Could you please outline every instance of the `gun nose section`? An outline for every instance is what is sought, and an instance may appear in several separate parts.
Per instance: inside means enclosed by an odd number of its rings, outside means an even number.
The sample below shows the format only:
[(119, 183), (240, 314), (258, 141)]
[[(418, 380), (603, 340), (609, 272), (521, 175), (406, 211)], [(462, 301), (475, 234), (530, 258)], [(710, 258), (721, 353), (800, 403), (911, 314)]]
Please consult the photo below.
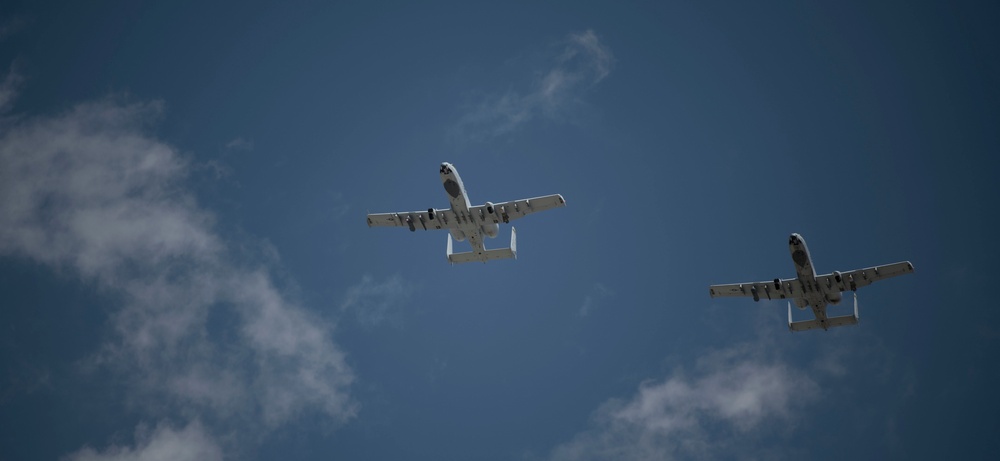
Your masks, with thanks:
[(451, 165), (447, 162), (442, 162), (440, 166), (440, 173), (443, 174), (450, 174), (452, 170)]
[(789, 238), (789, 245), (798, 245), (800, 244), (802, 239), (800, 235), (796, 233), (792, 233)]

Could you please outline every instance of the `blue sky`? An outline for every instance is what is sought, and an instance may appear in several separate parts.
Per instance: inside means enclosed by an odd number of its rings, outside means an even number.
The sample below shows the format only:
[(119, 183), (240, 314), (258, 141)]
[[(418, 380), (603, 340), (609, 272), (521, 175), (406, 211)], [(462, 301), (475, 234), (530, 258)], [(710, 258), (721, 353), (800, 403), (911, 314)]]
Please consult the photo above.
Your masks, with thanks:
[[(997, 276), (995, 231), (1000, 116), (998, 10), (986, 2), (842, 2), (831, 6), (784, 2), (536, 3), (405, 2), (359, 5), (319, 2), (186, 4), (5, 2), (0, 14), (0, 459), (125, 460), (182, 459), (464, 459), (503, 460), (694, 459), (995, 458), (999, 453), (1000, 318), (991, 293)], [(448, 206), (436, 169), (443, 160), (456, 165), (475, 204), (561, 193), (568, 206), (518, 221), (518, 260), (450, 267), (445, 260), (446, 233), (367, 228), (364, 214)], [(786, 241), (792, 231), (804, 235), (820, 273), (911, 260), (917, 272), (861, 289), (859, 327), (790, 334), (780, 302), (709, 298), (707, 285), (793, 276)], [(504, 246), (510, 231), (505, 225), (488, 247)]]

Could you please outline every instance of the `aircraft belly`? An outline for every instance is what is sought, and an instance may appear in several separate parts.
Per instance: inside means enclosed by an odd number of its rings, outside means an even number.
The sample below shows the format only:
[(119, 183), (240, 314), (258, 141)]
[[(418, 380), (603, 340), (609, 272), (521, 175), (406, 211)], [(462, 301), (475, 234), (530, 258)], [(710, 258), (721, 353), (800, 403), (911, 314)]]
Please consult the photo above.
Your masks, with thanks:
[(463, 226), (464, 231), (468, 237), (469, 244), (470, 244), (474, 252), (482, 254), (481, 253), (485, 251), (482, 235), (479, 230), (477, 226)]

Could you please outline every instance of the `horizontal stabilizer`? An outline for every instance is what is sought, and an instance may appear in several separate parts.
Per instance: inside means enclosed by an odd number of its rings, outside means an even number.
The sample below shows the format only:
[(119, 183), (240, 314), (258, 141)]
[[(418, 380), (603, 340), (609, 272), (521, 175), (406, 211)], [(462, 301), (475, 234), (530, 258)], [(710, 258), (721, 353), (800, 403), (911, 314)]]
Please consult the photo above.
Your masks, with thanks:
[(470, 252), (454, 253), (448, 255), (448, 259), (450, 263), (455, 264), (471, 262), (477, 261), (486, 262), (490, 260), (505, 259), (511, 259), (516, 258), (516, 254), (509, 248), (488, 250), (481, 253)]
[(829, 328), (842, 326), (855, 325), (858, 323), (858, 318), (852, 315), (846, 315), (848, 316), (832, 317), (828, 318), (824, 321), (816, 320), (817, 319), (812, 320), (793, 322), (789, 323), (789, 329), (792, 331), (803, 331), (820, 328), (825, 330)]
[(452, 239), (450, 234), (448, 235), (447, 258), (450, 263), (455, 264), (474, 262), (478, 261), (484, 263), (491, 260), (506, 259), (516, 259), (516, 230), (512, 228), (511, 244), (510, 248), (506, 248), (489, 250), (485, 250), (482, 252), (470, 252), (452, 253)]
[(857, 297), (855, 293), (854, 300), (854, 314), (850, 315), (835, 317), (829, 317), (824, 320), (818, 320), (818, 319), (794, 322), (791, 319), (791, 307), (789, 302), (789, 327), (790, 331), (803, 331), (820, 328), (826, 330), (833, 327), (856, 325), (859, 323), (859, 318), (857, 301)]

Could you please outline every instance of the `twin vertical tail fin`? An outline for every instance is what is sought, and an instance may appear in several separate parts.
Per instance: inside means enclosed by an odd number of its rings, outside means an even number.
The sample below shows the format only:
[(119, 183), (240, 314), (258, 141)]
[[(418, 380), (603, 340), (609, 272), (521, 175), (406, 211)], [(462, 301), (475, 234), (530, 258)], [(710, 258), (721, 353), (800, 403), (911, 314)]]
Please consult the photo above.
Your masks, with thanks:
[(512, 227), (510, 248), (509, 249), (515, 260), (516, 258), (516, 228)]
[(469, 252), (453, 253), (453, 240), (449, 232), (446, 253), (448, 261), (452, 264), (456, 264), (479, 261), (484, 263), (491, 260), (504, 259), (516, 259), (516, 230), (512, 226), (511, 239), (511, 243), (509, 248), (486, 250), (482, 252)]

